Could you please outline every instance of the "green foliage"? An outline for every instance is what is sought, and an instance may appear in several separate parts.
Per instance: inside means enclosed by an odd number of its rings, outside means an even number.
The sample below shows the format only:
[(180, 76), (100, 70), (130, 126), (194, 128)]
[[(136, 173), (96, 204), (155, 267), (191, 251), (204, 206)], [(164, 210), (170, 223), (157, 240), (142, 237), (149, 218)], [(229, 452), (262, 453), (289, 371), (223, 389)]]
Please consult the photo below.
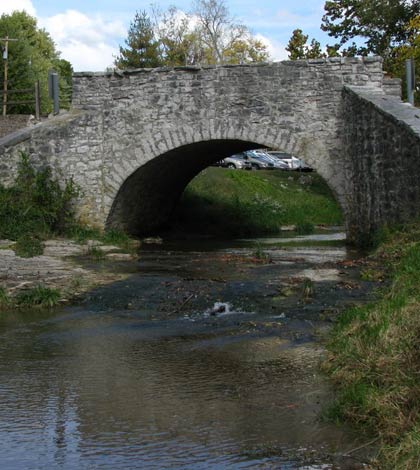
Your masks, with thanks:
[(253, 257), (258, 260), (260, 261), (264, 261), (265, 262), (270, 263), (272, 260), (270, 256), (263, 248), (260, 243), (257, 243), (256, 247), (253, 253)]
[[(35, 81), (40, 80), (41, 104), (41, 112), (46, 113), (51, 111), (51, 104), (48, 94), (48, 70), (55, 69), (60, 75), (60, 95), (61, 107), (69, 106), (71, 95), (71, 84), (72, 68), (70, 63), (60, 58), (60, 54), (56, 49), (53, 41), (50, 36), (45, 30), (38, 27), (36, 19), (23, 11), (15, 11), (10, 14), (3, 14), (0, 18), (0, 37), (8, 36), (19, 40), (9, 42), (8, 67), (8, 89), (13, 90), (34, 88)], [(17, 105), (9, 108), (7, 113), (34, 113), (34, 105)], [(20, 95), (13, 95), (13, 101), (33, 99), (33, 95)], [(3, 59), (0, 63), (0, 76), (3, 77), (4, 69)]]
[(332, 37), (339, 39), (338, 47), (346, 46), (350, 40), (362, 38), (366, 41), (362, 46), (358, 46), (354, 43), (343, 50), (344, 55), (364, 55), (371, 54), (380, 55), (386, 58), (390, 57), (395, 46), (406, 42), (408, 37), (406, 26), (411, 19), (420, 13), (420, 3), (416, 0), (379, 0), (371, 1), (349, 0), (332, 0), (326, 1), (324, 7), (325, 13), (322, 20), (321, 30), (325, 31)]
[(122, 248), (127, 249), (131, 249), (133, 240), (124, 232), (120, 230), (114, 229), (109, 229), (102, 235), (100, 239), (103, 243), (112, 245), (116, 245)]
[[(387, 71), (394, 76), (402, 79), (404, 84), (406, 79), (405, 72), (405, 63), (406, 59), (414, 59), (417, 78), (417, 89), (415, 92), (415, 102), (418, 107), (420, 104), (420, 76), (419, 72), (420, 68), (420, 13), (417, 17), (412, 18), (406, 26), (406, 29), (408, 37), (406, 42), (396, 47), (393, 52), (392, 59), (387, 61)], [(405, 97), (406, 92), (406, 86), (403, 86), (403, 93)]]
[(191, 232), (208, 233), (220, 237), (278, 233), (282, 225), (314, 224), (341, 224), (341, 212), (339, 207), (327, 185), (317, 174), (302, 176), (296, 173), (277, 171), (267, 171), (251, 172), (210, 167), (204, 171), (189, 184), (182, 197), (174, 217), (174, 226), (180, 230)]
[(315, 228), (313, 224), (309, 222), (301, 222), (296, 225), (296, 232), (301, 235), (306, 235), (311, 234), (315, 232)]
[(29, 234), (24, 234), (18, 238), (14, 246), (14, 250), (17, 255), (24, 258), (28, 258), (41, 255), (43, 254), (44, 247), (42, 241), (36, 236)]
[(90, 227), (82, 226), (78, 224), (75, 224), (71, 226), (70, 230), (67, 231), (67, 235), (78, 243), (81, 244), (85, 244), (89, 240), (100, 240), (103, 234), (99, 229)]
[(115, 61), (115, 65), (121, 69), (130, 68), (152, 68), (162, 65), (159, 47), (159, 43), (155, 36), (154, 28), (151, 20), (146, 11), (136, 12), (133, 22), (130, 25), (126, 42), (127, 48), (120, 47), (120, 53)]
[(308, 35), (304, 35), (302, 29), (295, 29), (293, 32), (286, 49), (289, 53), (289, 59), (293, 60), (302, 59), (306, 58), (306, 46), (308, 38)]
[[(338, 392), (337, 400), (328, 415), (336, 420), (349, 420), (378, 436), (381, 442), (380, 469), (416, 470), (420, 461), (420, 377), (419, 372), (420, 352), (420, 223), (388, 236), (376, 254), (377, 261), (387, 266), (391, 279), (376, 302), (347, 310), (340, 317), (332, 333), (328, 346), (328, 355), (324, 367), (336, 384)], [(374, 271), (365, 271), (364, 277), (375, 276)]]
[(53, 178), (49, 168), (35, 170), (26, 154), (22, 154), (17, 178), (14, 185), (9, 188), (0, 187), (0, 238), (16, 240), (22, 237), (44, 238), (54, 234), (63, 234), (74, 222), (74, 214), (72, 203), (74, 199), (78, 194), (78, 189), (71, 179), (66, 182), (65, 187), (61, 188), (57, 180)]
[(126, 233), (116, 229), (109, 229), (104, 232), (100, 231), (99, 229), (81, 226), (77, 224), (73, 224), (70, 230), (66, 231), (66, 235), (73, 239), (78, 243), (85, 244), (90, 240), (95, 240), (100, 242), (105, 245), (115, 245), (127, 251), (133, 251), (137, 246), (133, 239), (129, 237)]
[(92, 245), (88, 247), (87, 255), (91, 258), (95, 260), (100, 260), (104, 258), (105, 257), (105, 253), (104, 252), (100, 247), (93, 245)]
[(248, 28), (243, 25), (236, 23), (230, 15), (224, 0), (197, 0), (194, 5), (193, 14), (187, 14), (172, 7), (163, 12), (156, 7), (152, 7), (152, 18), (144, 11), (136, 14), (128, 32), (127, 48), (120, 47), (120, 54), (115, 61), (115, 65), (120, 68), (132, 68), (166, 66), (181, 66), (199, 64), (216, 64), (225, 63), (229, 64), (252, 63), (266, 61), (269, 56), (265, 44), (253, 37)]
[(0, 287), (0, 310), (6, 308), (10, 305), (11, 301), (6, 289), (4, 287)]
[(195, 30), (200, 45), (202, 50), (200, 63), (218, 64), (225, 63), (229, 63), (233, 64), (259, 62), (267, 60), (269, 55), (265, 45), (260, 41), (253, 38), (249, 30), (245, 25), (237, 23), (230, 14), (227, 6), (225, 0), (195, 0), (193, 13), (197, 23)]
[(320, 43), (314, 39), (311, 40), (310, 45), (307, 44), (308, 39), (308, 35), (305, 35), (301, 29), (295, 29), (293, 32), (286, 49), (289, 53), (289, 59), (293, 60), (300, 59), (312, 59), (325, 57), (325, 54), (322, 52)]
[(58, 304), (60, 299), (61, 295), (59, 290), (50, 288), (40, 285), (32, 288), (24, 291), (19, 292), (14, 299), (15, 306), (24, 308), (31, 307), (49, 308)]

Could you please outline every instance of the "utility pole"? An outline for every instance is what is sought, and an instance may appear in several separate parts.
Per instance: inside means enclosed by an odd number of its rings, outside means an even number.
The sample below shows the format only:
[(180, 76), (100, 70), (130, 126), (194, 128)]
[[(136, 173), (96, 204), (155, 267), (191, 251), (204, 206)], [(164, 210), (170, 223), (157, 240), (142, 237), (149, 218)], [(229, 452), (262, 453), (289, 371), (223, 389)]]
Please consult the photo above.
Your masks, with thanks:
[(2, 41), (6, 44), (2, 48), (2, 55), (4, 62), (4, 74), (3, 95), (3, 116), (6, 116), (7, 112), (7, 102), (8, 80), (8, 45), (9, 41), (18, 41), (18, 39), (12, 39), (7, 36), (4, 38), (0, 38), (0, 41)]

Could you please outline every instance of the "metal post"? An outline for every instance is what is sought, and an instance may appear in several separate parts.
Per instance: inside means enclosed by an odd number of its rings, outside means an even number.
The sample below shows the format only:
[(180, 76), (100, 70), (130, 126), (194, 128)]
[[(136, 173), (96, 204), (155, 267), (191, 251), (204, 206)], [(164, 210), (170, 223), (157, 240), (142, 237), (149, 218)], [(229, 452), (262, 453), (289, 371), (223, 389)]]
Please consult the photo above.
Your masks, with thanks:
[(414, 59), (412, 58), (410, 59), (406, 59), (406, 71), (407, 93), (407, 99), (410, 104), (414, 106), (414, 102), (415, 80), (415, 68)]
[(39, 80), (35, 82), (35, 114), (36, 120), (39, 120), (40, 118), (40, 87)]
[(53, 81), (54, 107), (54, 113), (55, 115), (59, 114), (59, 77), (57, 73), (56, 73), (54, 74), (53, 75)]
[(48, 81), (49, 95), (52, 100), (53, 100), (53, 111), (54, 115), (60, 114), (59, 113), (59, 77), (57, 73), (52, 70), (50, 70), (48, 76)]

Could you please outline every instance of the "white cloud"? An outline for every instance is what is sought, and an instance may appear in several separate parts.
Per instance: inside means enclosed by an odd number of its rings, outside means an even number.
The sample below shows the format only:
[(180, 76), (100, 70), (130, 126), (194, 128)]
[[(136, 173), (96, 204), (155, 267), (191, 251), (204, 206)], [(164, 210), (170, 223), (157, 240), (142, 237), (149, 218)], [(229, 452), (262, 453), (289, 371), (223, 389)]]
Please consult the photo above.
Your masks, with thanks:
[(320, 24), (323, 11), (313, 10), (305, 14), (295, 13), (284, 9), (280, 9), (272, 17), (264, 16), (257, 16), (249, 19), (249, 23), (256, 29), (266, 28), (271, 29), (285, 28), (292, 29), (299, 28), (303, 29), (308, 28), (318, 28)]
[(11, 0), (13, 1), (2, 0), (0, 4), (0, 14), (10, 14), (14, 11), (20, 11), (25, 10), (29, 15), (35, 16), (36, 12), (31, 0)]
[(65, 45), (58, 47), (61, 52), (61, 57), (67, 60), (72, 64), (74, 71), (103, 71), (108, 67), (112, 67), (113, 65), (114, 58), (118, 53), (118, 48), (103, 42), (96, 43), (95, 45), (90, 45), (73, 38), (67, 41)]
[[(118, 44), (128, 31), (121, 21), (115, 20), (105, 20), (99, 15), (89, 16), (75, 10), (68, 10), (63, 13), (43, 18), (38, 17), (38, 24), (49, 32), (63, 58), (67, 60), (72, 64), (75, 71), (101, 71), (112, 65), (114, 58), (118, 53)], [(24, 10), (32, 16), (37, 16), (35, 8), (31, 0), (0, 0), (0, 15)]]
[(126, 29), (120, 21), (105, 21), (101, 16), (97, 15), (90, 17), (82, 13), (75, 10), (66, 10), (68, 11), (40, 20), (41, 25), (46, 28), (57, 43), (64, 43), (76, 39), (88, 45), (92, 46), (99, 42), (109, 38), (118, 37), (126, 34)]
[(71, 62), (75, 71), (101, 71), (113, 64), (113, 56), (118, 53), (117, 43), (119, 42), (119, 38), (126, 35), (126, 28), (121, 21), (108, 21), (103, 19), (100, 15), (88, 16), (75, 10), (66, 10), (68, 11), (46, 18), (41, 18), (39, 22), (51, 35), (61, 53), (63, 58)]
[(270, 39), (265, 36), (261, 34), (256, 34), (254, 37), (262, 42), (266, 46), (272, 60), (275, 61), (288, 60), (288, 54), (286, 50), (284, 45), (277, 41), (272, 39)]

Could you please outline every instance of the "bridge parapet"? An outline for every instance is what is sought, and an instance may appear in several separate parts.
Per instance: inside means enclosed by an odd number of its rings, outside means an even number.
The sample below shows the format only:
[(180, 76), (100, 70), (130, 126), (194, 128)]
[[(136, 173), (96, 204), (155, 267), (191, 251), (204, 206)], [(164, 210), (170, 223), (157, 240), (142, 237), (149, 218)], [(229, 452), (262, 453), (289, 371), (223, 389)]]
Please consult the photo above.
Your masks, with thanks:
[(348, 123), (344, 141), (346, 155), (349, 159), (351, 171), (349, 175), (352, 191), (348, 205), (351, 210), (348, 215), (349, 233), (356, 243), (360, 237), (367, 236), (384, 225), (407, 222), (420, 217), (420, 110), (394, 96), (389, 96), (379, 90), (373, 91), (365, 88), (345, 86), (344, 99)]
[[(116, 100), (129, 100), (138, 99), (145, 95), (158, 96), (165, 90), (168, 94), (167, 99), (171, 100), (171, 94), (187, 93), (212, 92), (216, 87), (223, 96), (236, 92), (239, 84), (243, 87), (254, 86), (257, 81), (262, 89), (266, 88), (268, 78), (274, 81), (280, 91), (295, 86), (300, 89), (304, 87), (322, 89), (326, 84), (331, 91), (339, 89), (345, 84), (349, 85), (383, 87), (382, 57), (369, 57), (361, 59), (348, 57), (339, 58), (316, 59), (249, 65), (166, 67), (150, 69), (136, 69), (101, 73), (85, 72), (75, 73), (73, 77), (73, 107), (84, 109), (97, 109), (103, 107)], [(224, 84), (219, 88), (218, 83)]]

